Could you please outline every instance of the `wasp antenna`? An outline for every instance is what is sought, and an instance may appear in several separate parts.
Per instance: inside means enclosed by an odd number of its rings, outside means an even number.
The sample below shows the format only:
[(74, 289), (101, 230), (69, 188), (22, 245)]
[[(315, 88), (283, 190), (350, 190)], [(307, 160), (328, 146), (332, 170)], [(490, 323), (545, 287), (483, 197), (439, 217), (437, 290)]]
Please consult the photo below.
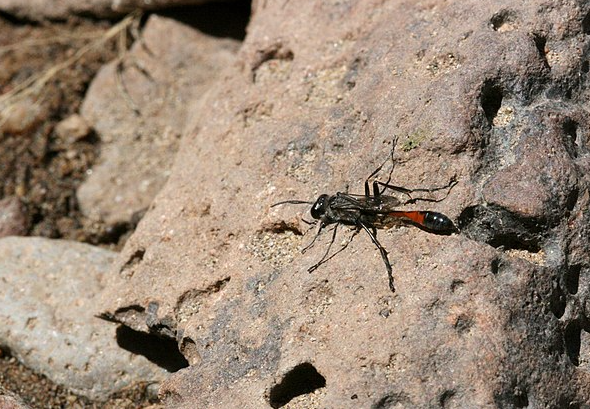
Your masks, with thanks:
[(306, 201), (300, 200), (288, 200), (286, 201), (282, 201), (271, 205), (270, 207), (274, 207), (279, 205), (288, 204), (313, 204), (313, 202)]

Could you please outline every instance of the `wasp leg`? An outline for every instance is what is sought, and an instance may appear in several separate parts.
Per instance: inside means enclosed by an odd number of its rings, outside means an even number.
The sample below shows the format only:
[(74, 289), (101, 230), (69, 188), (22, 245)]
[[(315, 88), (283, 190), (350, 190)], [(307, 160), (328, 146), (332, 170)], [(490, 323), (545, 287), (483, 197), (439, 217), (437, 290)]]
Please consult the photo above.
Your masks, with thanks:
[(313, 266), (308, 269), (308, 272), (312, 272), (316, 270), (320, 265), (324, 264), (346, 249), (353, 239), (359, 232), (360, 231), (358, 228), (354, 230), (352, 234), (348, 240), (340, 249), (335, 252), (330, 256), (324, 259), (317, 263)]
[[(383, 187), (383, 190), (388, 189), (402, 193), (408, 196), (410, 198), (403, 204), (409, 204), (414, 203), (418, 201), (431, 202), (440, 202), (446, 199), (450, 193), (453, 187), (458, 183), (454, 176), (447, 185), (433, 188), (422, 188), (410, 189), (398, 186), (388, 184), (383, 182), (375, 181), (374, 184), (378, 185)], [(441, 198), (416, 197), (412, 197), (412, 193), (420, 192), (431, 193), (440, 191), (442, 190), (447, 190), (446, 194)]]
[[(392, 148), (390, 151), (390, 155), (369, 175), (365, 181), (365, 195), (370, 197), (369, 180), (372, 178), (384, 167), (386, 163), (390, 160), (392, 165), (389, 173), (387, 181), (384, 183), (388, 184), (391, 180), (395, 165), (394, 153), (397, 142), (397, 136), (392, 141)], [(380, 193), (376, 180), (373, 183), (373, 196), (379, 196), (381, 192)]]
[(309, 274), (310, 273), (317, 269), (320, 265), (324, 263), (328, 255), (335, 240), (337, 232), (338, 224), (335, 224), (331, 240), (328, 246), (326, 251), (320, 260), (320, 261), (308, 269)]
[(359, 221), (359, 226), (363, 228), (367, 233), (371, 239), (374, 244), (376, 245), (380, 252), (388, 273), (389, 287), (393, 293), (395, 292), (394, 281), (392, 270), (385, 248), (381, 245), (376, 236), (376, 231), (372, 231), (363, 223)]
[(301, 252), (304, 253), (313, 246), (315, 242), (319, 236), (321, 234), (322, 230), (326, 225), (324, 222), (320, 221), (318, 225), (318, 228), (316, 234), (312, 240), (307, 246), (303, 248)]

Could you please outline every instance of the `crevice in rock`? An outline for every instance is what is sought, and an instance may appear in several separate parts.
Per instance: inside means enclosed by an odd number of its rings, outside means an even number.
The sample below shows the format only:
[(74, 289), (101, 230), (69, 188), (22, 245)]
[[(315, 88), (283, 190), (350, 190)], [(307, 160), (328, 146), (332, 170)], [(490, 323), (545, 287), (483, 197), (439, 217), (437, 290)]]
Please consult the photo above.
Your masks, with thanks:
[(480, 100), (481, 106), (487, 119), (490, 126), (493, 124), (493, 121), (497, 114), (502, 104), (504, 96), (504, 92), (501, 86), (497, 82), (496, 80), (486, 80), (483, 85), (480, 94)]
[(187, 337), (183, 337), (180, 342), (179, 349), (182, 354), (188, 361), (191, 365), (195, 365), (197, 363), (201, 361), (201, 356), (198, 351), (196, 343), (192, 338)]
[(468, 237), (477, 241), (486, 243), (496, 248), (503, 250), (524, 250), (533, 253), (539, 252), (542, 247), (545, 231), (546, 223), (540, 220), (531, 220), (517, 217), (504, 209), (497, 208), (490, 206), (476, 205), (467, 208), (463, 210), (458, 219), (459, 229)]
[(519, 390), (518, 393), (515, 393), (514, 398), (514, 406), (517, 408), (525, 408), (529, 406), (529, 401), (527, 392), (523, 390)]
[(349, 90), (353, 89), (356, 85), (357, 77), (358, 79), (358, 74), (361, 68), (364, 68), (364, 62), (360, 57), (356, 57), (351, 63), (347, 72), (344, 77), (344, 81), (345, 87)]
[(573, 159), (578, 157), (579, 144), (578, 127), (578, 123), (570, 118), (566, 118), (562, 125), (563, 133), (563, 143), (566, 150), (569, 156)]
[(261, 228), (262, 232), (268, 232), (276, 234), (280, 234), (290, 232), (295, 233), (293, 234), (301, 236), (304, 234), (299, 227), (297, 223), (293, 222), (289, 222), (282, 220), (275, 222), (266, 224)]
[(456, 319), (454, 325), (455, 330), (460, 334), (463, 334), (469, 331), (474, 324), (474, 322), (473, 317), (470, 316), (466, 314), (460, 314)]
[(145, 254), (145, 249), (143, 248), (137, 248), (131, 255), (121, 268), (121, 272), (136, 265), (141, 262)]
[(186, 291), (178, 297), (174, 310), (175, 320), (177, 322), (183, 322), (199, 312), (203, 303), (203, 300), (211, 295), (222, 291), (229, 282), (232, 277), (227, 277), (223, 279), (215, 282), (204, 289), (193, 289)]
[(122, 325), (117, 328), (116, 333), (117, 344), (122, 348), (134, 354), (141, 355), (150, 361), (170, 372), (175, 372), (190, 365), (180, 352), (177, 344), (175, 340), (158, 337), (157, 335), (136, 331), (126, 326)]
[(187, 6), (175, 7), (164, 10), (158, 12), (158, 14), (174, 19), (192, 27), (208, 35), (221, 38), (231, 38), (242, 41), (244, 40), (246, 33), (246, 28), (250, 20), (251, 6), (251, 1), (224, 1), (220, 2), (211, 2), (194, 6)]
[(579, 287), (579, 281), (581, 269), (581, 265), (580, 264), (569, 266), (563, 277), (564, 285), (568, 292), (568, 293), (573, 295), (577, 294)]
[(131, 320), (138, 315), (145, 316), (145, 308), (139, 305), (129, 305), (131, 306), (122, 307), (118, 309), (113, 313), (108, 312), (104, 312), (97, 315), (97, 317), (111, 322), (120, 323), (128, 319)]
[(440, 407), (444, 409), (448, 407), (450, 402), (455, 395), (456, 391), (452, 389), (448, 389), (450, 390), (446, 390), (440, 395), (439, 400)]
[(508, 385), (501, 393), (496, 394), (494, 399), (497, 407), (504, 407), (525, 408), (529, 406), (529, 398), (526, 389), (516, 383), (514, 380), (509, 387)]
[(257, 79), (257, 73), (260, 68), (266, 63), (270, 61), (280, 61), (289, 62), (293, 61), (294, 57), (294, 53), (290, 49), (285, 47), (281, 42), (277, 42), (269, 46), (264, 49), (258, 50), (255, 58), (251, 65), (252, 81), (255, 83)]
[(582, 329), (580, 325), (577, 321), (571, 321), (566, 327), (564, 333), (564, 342), (566, 353), (571, 363), (576, 366), (579, 366), (579, 360), (581, 344), (581, 333)]
[(410, 400), (406, 394), (402, 392), (398, 393), (394, 392), (386, 395), (381, 398), (371, 406), (371, 409), (387, 409), (395, 407), (411, 407)]
[(494, 14), (490, 20), (490, 25), (494, 31), (509, 31), (510, 27), (514, 23), (516, 19), (516, 15), (514, 11), (505, 9)]
[(583, 34), (590, 34), (590, 12), (586, 14), (586, 15), (583, 19), (581, 25)]
[(503, 262), (501, 258), (500, 257), (496, 257), (492, 259), (490, 266), (491, 273), (495, 276), (499, 273), (503, 266)]
[(316, 390), (326, 386), (326, 380), (316, 369), (311, 363), (306, 362), (296, 366), (287, 373), (285, 375), (280, 383), (271, 388), (269, 396), (269, 403), (272, 408), (276, 409), (284, 406), (295, 397), (302, 395), (311, 393)]
[(551, 292), (548, 299), (549, 303), (549, 308), (552, 313), (556, 318), (560, 319), (564, 315), (567, 304), (567, 300), (565, 294), (560, 286), (556, 286)]
[(546, 46), (547, 40), (546, 36), (539, 34), (533, 34), (533, 40), (538, 51), (539, 55), (542, 60), (544, 65), (548, 68), (550, 69), (550, 67), (546, 54)]
[(19, 17), (2, 10), (0, 12), (0, 20), (16, 26), (23, 26), (27, 25), (28, 26), (37, 27), (41, 25), (39, 22), (25, 17)]
[(105, 227), (104, 231), (98, 239), (98, 242), (102, 244), (109, 244), (118, 243), (121, 237), (128, 233), (130, 231), (134, 230), (135, 226), (130, 223), (124, 222), (120, 222)]
[(453, 292), (457, 291), (465, 285), (465, 281), (464, 281), (460, 279), (454, 279), (451, 284), (450, 289)]

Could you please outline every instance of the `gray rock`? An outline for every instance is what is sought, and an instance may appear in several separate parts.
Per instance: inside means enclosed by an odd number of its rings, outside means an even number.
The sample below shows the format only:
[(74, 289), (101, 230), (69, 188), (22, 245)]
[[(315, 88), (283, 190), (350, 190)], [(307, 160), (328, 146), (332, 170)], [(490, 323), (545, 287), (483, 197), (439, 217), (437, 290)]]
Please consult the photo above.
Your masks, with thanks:
[(27, 221), (22, 204), (18, 198), (13, 196), (11, 196), (0, 200), (0, 238), (8, 236), (16, 236), (25, 235), (27, 232)]
[(0, 320), (4, 323), (0, 328), (0, 343), (8, 347), (13, 355), (28, 367), (79, 394), (95, 399), (101, 399), (135, 382), (161, 380), (166, 372), (142, 356), (133, 354), (119, 347), (115, 338), (115, 326), (96, 317), (96, 300), (104, 287), (105, 275), (116, 254), (110, 251), (79, 243), (28, 237), (24, 238), (9, 237), (0, 240)]
[(95, 129), (101, 140), (101, 154), (89, 177), (78, 189), (77, 194), (81, 209), (86, 216), (113, 224), (130, 221), (134, 215), (145, 210), (168, 178), (190, 105), (200, 98), (218, 78), (223, 68), (232, 64), (239, 44), (233, 40), (210, 37), (174, 20), (153, 15), (149, 19), (143, 31), (142, 40), (135, 44), (126, 59), (118, 83), (116, 62), (106, 65), (94, 79), (85, 98), (81, 111), (82, 115)]

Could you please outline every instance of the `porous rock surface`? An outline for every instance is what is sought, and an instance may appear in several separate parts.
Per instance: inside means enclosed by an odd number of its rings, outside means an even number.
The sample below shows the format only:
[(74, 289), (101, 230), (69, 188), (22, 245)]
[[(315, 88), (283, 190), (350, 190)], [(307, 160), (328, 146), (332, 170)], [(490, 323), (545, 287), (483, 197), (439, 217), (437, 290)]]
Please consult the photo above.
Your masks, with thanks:
[[(193, 131), (184, 137), (170, 178), (124, 249), (102, 300), (103, 315), (137, 330), (174, 338), (191, 366), (172, 375), (159, 392), (169, 408), (268, 407), (387, 408), (588, 407), (590, 400), (590, 330), (588, 318), (590, 267), (588, 112), (583, 104), (588, 100), (590, 4), (571, 0), (558, 2), (402, 1), (350, 1), (255, 2), (248, 34), (237, 59), (194, 115)], [(444, 186), (454, 179), (458, 182), (441, 202), (416, 202), (410, 208), (440, 211), (453, 219), (462, 231), (449, 236), (434, 234), (409, 226), (379, 232), (379, 239), (389, 253), (398, 290), (390, 292), (380, 254), (362, 230), (343, 251), (311, 274), (306, 270), (322, 257), (332, 236), (326, 231), (303, 256), (298, 249), (312, 240), (313, 232), (299, 219), (308, 208), (296, 205), (270, 206), (285, 199), (313, 200), (319, 193), (363, 192), (363, 180), (389, 156), (394, 140), (396, 164), (391, 183), (408, 187)], [(340, 227), (333, 250), (346, 243), (352, 232)], [(386, 179), (388, 162), (378, 177)]]
[(82, 116), (93, 126), (101, 141), (101, 154), (89, 177), (78, 189), (77, 196), (82, 211), (88, 217), (101, 220), (111, 225), (129, 222), (144, 212), (167, 179), (190, 108), (209, 88), (216, 80), (219, 72), (233, 61), (239, 44), (236, 40), (211, 37), (172, 19), (152, 15), (147, 22), (140, 38), (122, 61), (115, 61), (103, 67), (93, 81), (85, 98), (81, 111)]
[(79, 243), (31, 237), (7, 237), (0, 240), (0, 321), (0, 344), (5, 347), (24, 365), (79, 394), (100, 400), (136, 382), (158, 382), (164, 378), (167, 372), (142, 356), (131, 353), (119, 347), (116, 338), (116, 327), (108, 325), (96, 316), (97, 301), (102, 290), (108, 270), (115, 256), (114, 252)]

